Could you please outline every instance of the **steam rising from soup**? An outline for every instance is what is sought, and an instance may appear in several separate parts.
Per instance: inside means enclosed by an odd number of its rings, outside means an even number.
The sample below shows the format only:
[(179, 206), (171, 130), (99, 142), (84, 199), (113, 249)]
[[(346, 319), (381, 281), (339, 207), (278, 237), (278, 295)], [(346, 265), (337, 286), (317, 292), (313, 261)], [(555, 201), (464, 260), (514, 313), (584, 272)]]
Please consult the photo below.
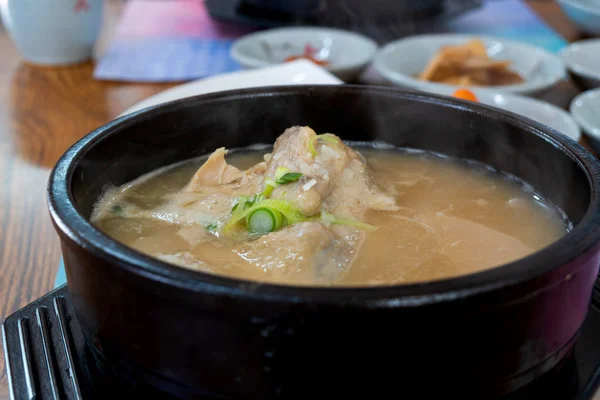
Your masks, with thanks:
[(318, 135), (308, 127), (292, 127), (280, 136), (272, 149), (237, 151), (226, 156), (226, 149), (218, 149), (212, 155), (155, 171), (123, 186), (109, 190), (99, 199), (91, 221), (109, 236), (137, 250), (176, 265), (209, 273), (243, 279), (282, 284), (320, 286), (349, 286), (386, 285), (428, 281), (463, 275), (491, 268), (526, 256), (550, 244), (568, 231), (569, 225), (563, 213), (516, 178), (494, 172), (489, 167), (428, 153), (400, 149), (345, 145), (335, 134)]

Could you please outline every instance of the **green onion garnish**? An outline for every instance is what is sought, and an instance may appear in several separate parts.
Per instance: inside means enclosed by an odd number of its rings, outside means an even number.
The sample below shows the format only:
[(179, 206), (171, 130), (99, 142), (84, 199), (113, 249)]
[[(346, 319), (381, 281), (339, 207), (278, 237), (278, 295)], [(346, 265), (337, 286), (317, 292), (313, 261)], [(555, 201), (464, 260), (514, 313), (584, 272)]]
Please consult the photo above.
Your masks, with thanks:
[(336, 224), (349, 226), (368, 231), (374, 231), (378, 229), (378, 227), (359, 220), (347, 219), (338, 218), (331, 214), (325, 211), (321, 211), (321, 220), (328, 223), (332, 224)]
[(315, 146), (316, 142), (320, 140), (326, 143), (333, 144), (339, 144), (340, 140), (338, 137), (330, 133), (325, 134), (317, 135), (309, 139), (307, 144), (309, 151), (313, 157), (317, 157), (317, 152)]
[(112, 213), (118, 216), (121, 216), (123, 213), (123, 209), (121, 205), (117, 204), (113, 206), (112, 206), (110, 210), (111, 212)]
[(243, 211), (248, 203), (251, 202), (250, 198), (247, 196), (240, 196), (235, 201), (231, 211), (233, 214), (236, 210), (240, 209)]
[(285, 184), (297, 181), (302, 175), (302, 173), (296, 172), (288, 172), (276, 180), (277, 185), (278, 184)]
[(284, 167), (277, 167), (275, 174), (275, 183), (280, 185), (289, 183), (297, 181), (303, 174), (299, 172), (291, 172), (288, 168)]
[(316, 137), (309, 138), (307, 144), (308, 149), (312, 156), (315, 157), (317, 156), (317, 152), (315, 148), (315, 142), (317, 141), (318, 137), (319, 136), (314, 136)]
[(284, 223), (287, 225), (291, 225), (300, 222), (307, 221), (310, 219), (303, 215), (300, 210), (289, 202), (284, 200), (274, 199), (265, 199), (239, 213), (239, 207), (232, 215), (227, 223), (223, 227), (222, 232), (225, 233), (237, 224), (247, 218), (250, 214), (259, 209), (265, 208), (279, 212), (285, 219)]
[(217, 231), (219, 225), (216, 221), (215, 223), (212, 223), (205, 226), (205, 229), (208, 231), (213, 232)]
[(264, 198), (268, 198), (271, 194), (274, 188), (278, 186), (277, 182), (267, 178), (264, 182), (265, 183), (265, 187), (262, 193), (261, 193)]
[[(304, 175), (299, 172), (291, 172), (287, 167), (277, 167), (274, 179), (265, 178), (263, 191), (251, 197), (241, 196), (236, 200), (232, 208), (229, 220), (222, 228), (223, 235), (236, 225), (244, 221), (250, 233), (265, 234), (278, 230), (287, 225), (292, 225), (300, 222), (320, 220), (329, 224), (337, 224), (355, 227), (362, 230), (372, 231), (378, 229), (374, 225), (358, 220), (339, 218), (323, 210), (320, 215), (308, 217), (303, 214), (298, 207), (285, 200), (269, 198), (275, 187), (297, 181)], [(308, 143), (311, 154), (316, 155), (314, 145), (317, 140), (321, 140), (327, 143), (340, 144), (340, 139), (332, 134), (323, 134), (311, 138)], [(212, 230), (212, 224), (205, 228), (212, 231), (218, 229), (218, 224)]]
[(246, 218), (246, 222), (249, 232), (259, 234), (266, 234), (280, 229), (283, 225), (283, 214), (276, 210), (271, 208), (258, 208), (250, 213)]
[(340, 139), (335, 135), (330, 133), (324, 133), (326, 134), (317, 135), (318, 139), (330, 144), (336, 144), (336, 145), (340, 143)]
[(275, 181), (279, 180), (280, 178), (290, 172), (290, 171), (288, 168), (284, 167), (278, 167), (275, 172)]

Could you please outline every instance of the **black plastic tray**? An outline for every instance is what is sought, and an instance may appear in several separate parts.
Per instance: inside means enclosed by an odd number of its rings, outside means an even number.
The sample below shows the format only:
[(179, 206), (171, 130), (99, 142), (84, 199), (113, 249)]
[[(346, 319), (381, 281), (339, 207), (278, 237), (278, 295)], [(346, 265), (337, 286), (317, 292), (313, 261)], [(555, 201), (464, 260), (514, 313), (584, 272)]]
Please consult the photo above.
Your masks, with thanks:
[[(8, 317), (2, 327), (2, 331), (11, 398), (17, 400), (27, 399), (32, 400), (64, 400), (123, 398), (159, 398), (153, 393), (142, 393), (143, 389), (120, 386), (95, 373), (78, 322), (74, 316), (68, 289), (64, 286), (51, 292)], [(502, 400), (555, 400), (591, 400), (600, 382), (600, 311), (592, 305), (572, 354), (553, 369), (528, 386)]]

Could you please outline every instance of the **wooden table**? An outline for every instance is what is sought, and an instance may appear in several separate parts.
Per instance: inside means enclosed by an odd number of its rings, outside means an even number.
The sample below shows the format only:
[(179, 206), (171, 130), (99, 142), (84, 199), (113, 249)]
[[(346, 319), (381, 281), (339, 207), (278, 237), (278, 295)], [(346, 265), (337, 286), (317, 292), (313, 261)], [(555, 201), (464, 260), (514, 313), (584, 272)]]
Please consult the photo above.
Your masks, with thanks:
[[(47, 211), (45, 190), (49, 172), (62, 153), (78, 139), (95, 128), (107, 122), (135, 103), (169, 87), (169, 85), (130, 84), (99, 82), (92, 78), (93, 65), (87, 64), (59, 69), (39, 68), (24, 64), (4, 31), (0, 30), (0, 141), (0, 320), (44, 294), (52, 288), (60, 256), (59, 243)], [(556, 4), (548, 1), (532, 1), (531, 6), (562, 35), (570, 41), (579, 39), (579, 33), (566, 19)], [(120, 10), (120, 2), (111, 0), (107, 4), (105, 29), (101, 43), (106, 43), (110, 38)], [(9, 399), (3, 354), (0, 358), (0, 400)], [(565, 107), (576, 92), (567, 85), (561, 91), (558, 102)]]

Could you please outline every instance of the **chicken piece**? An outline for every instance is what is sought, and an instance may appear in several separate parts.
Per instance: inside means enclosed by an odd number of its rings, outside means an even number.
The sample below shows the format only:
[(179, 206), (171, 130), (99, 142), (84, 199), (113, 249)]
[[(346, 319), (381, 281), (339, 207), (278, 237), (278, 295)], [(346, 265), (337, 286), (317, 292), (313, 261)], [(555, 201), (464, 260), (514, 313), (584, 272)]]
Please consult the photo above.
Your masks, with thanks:
[(326, 198), (324, 203), (327, 211), (339, 217), (350, 218), (361, 218), (366, 211), (370, 209), (381, 211), (393, 211), (398, 209), (394, 198), (382, 192), (375, 184), (368, 170), (367, 165), (357, 159), (353, 159), (347, 166), (337, 181), (333, 190), (330, 195)]
[[(148, 209), (140, 207), (122, 200), (118, 201), (121, 208), (121, 216), (125, 218), (132, 218), (156, 220), (183, 227), (193, 227), (197, 229), (209, 228), (211, 226), (215, 227), (227, 220), (236, 198), (243, 195), (248, 196), (254, 193), (257, 186), (252, 185), (240, 186), (236, 184), (228, 184), (215, 187), (203, 187), (201, 192), (181, 191), (162, 196), (163, 202), (159, 205)], [(189, 241), (196, 241), (182, 230), (182, 235), (190, 239)]]
[[(355, 255), (354, 247), (361, 238), (357, 231), (351, 232), (344, 231), (340, 234), (328, 229), (321, 222), (306, 222), (293, 225), (261, 237), (255, 240), (237, 245), (231, 250), (248, 263), (250, 268), (237, 272), (250, 278), (268, 282), (287, 281), (293, 281), (300, 284), (314, 284), (314, 282), (328, 283), (339, 278), (344, 271), (346, 266), (352, 262)], [(262, 270), (265, 275), (257, 276), (257, 269)]]
[(226, 152), (224, 148), (219, 148), (213, 152), (195, 174), (183, 190), (164, 196), (164, 203), (150, 210), (141, 209), (133, 206), (124, 209), (124, 215), (129, 218), (148, 218), (184, 226), (202, 225), (206, 227), (215, 225), (227, 219), (236, 198), (240, 196), (250, 196), (258, 192), (262, 181), (262, 174), (266, 171), (267, 162), (261, 162), (245, 171), (241, 171), (237, 168), (228, 164), (224, 159)]
[(244, 174), (237, 168), (228, 164), (225, 160), (226, 149), (223, 147), (214, 151), (207, 160), (194, 175), (187, 188), (192, 190), (204, 186), (214, 186), (229, 183), (240, 180)]
[(273, 177), (278, 167), (286, 167), (295, 172), (300, 172), (304, 174), (309, 174), (313, 171), (314, 157), (310, 152), (307, 143), (318, 135), (309, 127), (294, 126), (285, 130), (283, 134), (276, 139), (272, 153), (266, 158), (267, 166), (264, 176)]
[[(316, 137), (315, 132), (310, 128), (297, 126), (288, 129), (277, 139), (271, 156), (268, 161), (265, 176), (274, 176), (278, 167), (285, 167), (294, 172), (299, 172), (303, 174), (299, 181), (277, 187), (270, 197), (284, 199), (295, 204), (304, 215), (311, 216), (320, 212), (323, 201), (338, 187), (343, 174), (350, 164), (354, 166), (357, 182), (361, 182), (364, 188), (368, 187), (371, 194), (388, 198), (384, 202), (393, 204), (393, 198), (385, 195), (377, 188), (369, 175), (366, 167), (360, 156), (335, 136), (331, 135), (338, 142), (330, 143), (316, 143), (315, 148), (318, 154), (314, 157), (309, 150), (308, 143)], [(367, 209), (372, 206), (370, 200), (377, 200), (372, 204), (377, 210), (381, 205), (376, 203), (383, 201), (375, 196), (369, 196), (362, 203)], [(337, 200), (344, 202), (344, 198), (337, 196)], [(354, 184), (346, 179), (345, 184)]]
[(266, 162), (260, 162), (252, 167), (245, 171), (246, 176), (255, 176), (260, 175), (262, 176), (266, 172), (267, 164)]
[(237, 168), (227, 163), (225, 159), (227, 152), (225, 148), (219, 148), (212, 153), (207, 160), (194, 175), (184, 190), (187, 191), (200, 191), (204, 188), (225, 185), (229, 184), (246, 185), (252, 180), (262, 175), (266, 169), (266, 162), (259, 163), (245, 171), (241, 171)]
[(241, 188), (229, 188), (221, 193), (217, 192), (189, 192), (183, 191), (174, 193), (164, 197), (166, 201), (162, 204), (149, 210), (136, 207), (126, 207), (124, 214), (127, 218), (148, 218), (182, 226), (195, 226), (199, 225), (205, 227), (214, 226), (224, 222), (229, 217), (231, 209), (237, 196), (242, 195), (248, 195), (253, 193), (250, 187), (245, 186)]
[[(297, 126), (288, 129), (276, 140), (273, 151), (268, 161), (265, 176), (274, 178), (277, 168), (284, 167), (293, 172), (299, 172), (304, 174), (299, 181), (281, 186), (274, 190), (271, 197), (283, 199), (294, 203), (304, 215), (310, 216), (319, 213), (323, 197), (327, 192), (331, 169), (336, 169), (336, 165), (324, 166), (319, 163), (309, 150), (308, 143), (316, 137), (316, 133), (311, 128)], [(303, 189), (304, 185), (313, 179), (315, 184), (308, 190)], [(344, 163), (347, 161), (340, 158), (339, 163)]]

